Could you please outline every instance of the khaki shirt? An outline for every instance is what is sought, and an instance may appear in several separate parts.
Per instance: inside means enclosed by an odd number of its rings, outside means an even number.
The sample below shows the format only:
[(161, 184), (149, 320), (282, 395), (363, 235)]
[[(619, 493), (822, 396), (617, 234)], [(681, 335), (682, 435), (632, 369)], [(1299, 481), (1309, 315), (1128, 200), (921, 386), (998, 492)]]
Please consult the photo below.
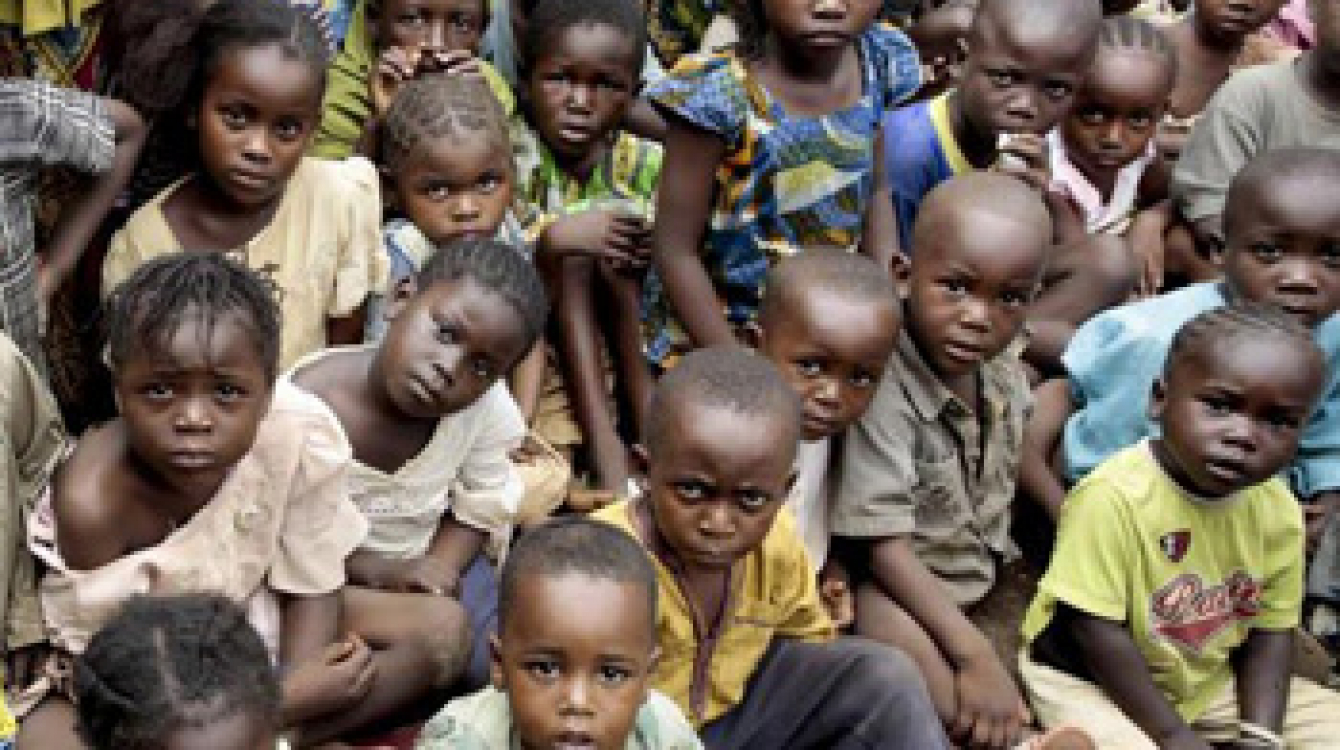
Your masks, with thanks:
[(933, 374), (908, 335), (904, 332), (868, 412), (846, 436), (839, 492), (831, 521), (834, 535), (859, 538), (908, 537), (919, 558), (945, 585), (961, 607), (979, 601), (994, 584), (996, 556), (1011, 558), (1018, 554), (1009, 536), (1010, 509), (1020, 462), (1020, 450), (1030, 397), (1025, 374), (1017, 358), (1007, 352), (985, 363), (980, 370), (984, 420), (980, 419)]
[(37, 596), (34, 559), (23, 543), (27, 520), (38, 495), (43, 491), (55, 466), (65, 452), (66, 438), (57, 407), (40, 376), (7, 336), (0, 334), (0, 485), (5, 493), (4, 511), (0, 515), (0, 603), (6, 618), (5, 647), (12, 649), (40, 642), (44, 639), (43, 621)]

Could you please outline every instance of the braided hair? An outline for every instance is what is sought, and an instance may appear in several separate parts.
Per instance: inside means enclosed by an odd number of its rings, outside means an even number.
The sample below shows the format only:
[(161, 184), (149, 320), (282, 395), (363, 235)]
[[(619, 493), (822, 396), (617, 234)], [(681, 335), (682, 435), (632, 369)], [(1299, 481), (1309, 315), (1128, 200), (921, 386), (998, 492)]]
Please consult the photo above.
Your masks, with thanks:
[(1167, 35), (1155, 25), (1147, 20), (1126, 15), (1117, 15), (1105, 18), (1100, 27), (1098, 42), (1098, 50), (1133, 51), (1147, 52), (1159, 58), (1165, 63), (1168, 83), (1170, 89), (1175, 80), (1178, 63), (1177, 53)]
[[(388, 170), (393, 173), (400, 169), (412, 153), (425, 140), (454, 137), (467, 132), (481, 132), (510, 154), (506, 118), (501, 106), (484, 81), (478, 78), (444, 73), (437, 73), (414, 78), (398, 92), (381, 125), (381, 158)], [(509, 169), (514, 169), (509, 157)]]
[(492, 239), (476, 238), (461, 238), (442, 245), (429, 257), (415, 277), (417, 288), (424, 291), (435, 284), (469, 278), (489, 291), (502, 297), (517, 313), (525, 328), (526, 350), (543, 332), (548, 312), (548, 304), (543, 282), (530, 261), (514, 248)]
[(73, 674), (78, 732), (94, 750), (137, 750), (161, 747), (168, 734), (184, 728), (201, 727), (240, 713), (258, 717), (275, 729), (279, 724), (280, 687), (263, 642), (238, 605), (218, 594), (190, 594), (174, 596), (134, 596), (92, 637), (86, 650), (75, 661)]
[(1295, 319), (1272, 305), (1244, 300), (1234, 300), (1231, 304), (1201, 313), (1183, 325), (1173, 337), (1164, 366), (1164, 379), (1168, 378), (1179, 362), (1210, 355), (1213, 349), (1222, 349), (1264, 339), (1287, 340), (1300, 351), (1310, 352), (1321, 367), (1323, 356), (1309, 330)]
[(183, 252), (156, 258), (142, 265), (110, 294), (104, 309), (103, 320), (109, 364), (115, 372), (132, 356), (152, 347), (161, 347), (189, 317), (200, 316), (209, 330), (230, 314), (236, 314), (241, 324), (250, 331), (252, 341), (269, 377), (277, 376), (280, 333), (280, 315), (272, 285), (254, 271), (216, 252)]

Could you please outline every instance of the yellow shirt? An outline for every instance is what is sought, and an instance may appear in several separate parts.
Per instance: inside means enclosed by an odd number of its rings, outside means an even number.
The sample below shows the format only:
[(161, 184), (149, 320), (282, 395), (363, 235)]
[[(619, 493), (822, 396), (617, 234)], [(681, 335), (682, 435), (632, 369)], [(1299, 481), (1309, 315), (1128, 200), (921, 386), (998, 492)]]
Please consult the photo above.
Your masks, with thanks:
[(1253, 629), (1286, 630), (1298, 625), (1302, 598), (1304, 545), (1302, 510), (1282, 479), (1274, 478), (1224, 499), (1209, 500), (1192, 497), (1172, 481), (1157, 464), (1146, 441), (1114, 454), (1074, 488), (1063, 505), (1053, 557), (1023, 624), (1024, 637), (1031, 642), (1050, 624), (1058, 601), (1095, 616), (1124, 623), (1149, 666), (1155, 683), (1186, 721), (1194, 721), (1227, 686), (1233, 675), (1229, 657)]
[[(742, 701), (747, 682), (775, 637), (824, 642), (834, 637), (834, 628), (818, 596), (811, 565), (789, 509), (782, 509), (760, 548), (736, 562), (731, 572), (724, 622), (711, 624), (700, 635), (692, 610), (675, 570), (675, 563), (653, 553), (658, 583), (658, 641), (662, 651), (651, 684), (676, 702), (697, 729), (718, 718)], [(621, 529), (648, 545), (633, 526), (630, 502), (624, 501), (600, 510), (592, 516)]]

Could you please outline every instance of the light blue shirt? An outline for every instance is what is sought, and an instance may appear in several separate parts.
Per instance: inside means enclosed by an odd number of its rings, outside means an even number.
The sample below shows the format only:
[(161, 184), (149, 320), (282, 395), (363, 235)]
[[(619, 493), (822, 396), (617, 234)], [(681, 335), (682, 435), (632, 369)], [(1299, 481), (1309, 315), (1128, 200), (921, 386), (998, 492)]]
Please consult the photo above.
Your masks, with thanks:
[[(1226, 304), (1222, 285), (1210, 281), (1102, 312), (1081, 326), (1063, 355), (1076, 408), (1064, 429), (1064, 458), (1067, 477), (1074, 482), (1116, 452), (1158, 432), (1149, 415), (1152, 385), (1160, 376), (1173, 336), (1182, 325), (1200, 313)], [(1298, 455), (1285, 472), (1295, 492), (1304, 499), (1324, 490), (1340, 489), (1340, 314), (1332, 315), (1314, 330), (1314, 338), (1326, 356), (1328, 371), (1327, 394), (1305, 427)]]

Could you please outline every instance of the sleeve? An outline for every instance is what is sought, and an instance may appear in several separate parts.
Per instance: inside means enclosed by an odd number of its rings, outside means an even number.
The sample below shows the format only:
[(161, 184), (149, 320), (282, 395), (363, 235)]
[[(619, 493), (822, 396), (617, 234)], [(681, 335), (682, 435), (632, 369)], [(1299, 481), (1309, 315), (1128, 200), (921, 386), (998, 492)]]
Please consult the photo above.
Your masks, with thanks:
[(659, 750), (702, 750), (703, 744), (677, 704), (655, 689), (649, 689), (647, 699), (639, 713), (635, 730), (642, 742), (639, 747), (655, 748)]
[(882, 109), (889, 109), (899, 106), (913, 96), (922, 86), (922, 69), (919, 54), (913, 42), (900, 30), (888, 23), (880, 22), (872, 27), (868, 37), (870, 44), (870, 58), (876, 67), (875, 72), (882, 80)]
[[(363, 542), (369, 524), (350, 498), (348, 480), (352, 450), (333, 414), (311, 394), (297, 394), (305, 402), (304, 411), (309, 417), (291, 427), (301, 433), (295, 470), (284, 506), (284, 516), (279, 533), (278, 549), (267, 578), (271, 587), (279, 591), (300, 595), (318, 595), (333, 592), (345, 584), (345, 559)], [(278, 388), (297, 388), (281, 384)]]
[[(1340, 490), (1340, 371), (1333, 362), (1330, 367), (1331, 382), (1324, 397), (1306, 426), (1290, 476), (1290, 483), (1299, 496), (1305, 500), (1321, 492)], [(1333, 330), (1340, 327), (1340, 321), (1328, 321), (1322, 325)]]
[(775, 545), (776, 552), (767, 562), (770, 566), (775, 565), (777, 570), (769, 573), (773, 585), (770, 600), (786, 606), (786, 616), (779, 622), (775, 635), (780, 637), (806, 641), (820, 642), (832, 640), (835, 634), (834, 626), (819, 596), (813, 568), (796, 528), (790, 509), (785, 507), (778, 513), (767, 545)]
[(1254, 120), (1254, 104), (1243, 90), (1258, 97), (1261, 83), (1255, 76), (1245, 77), (1241, 74), (1225, 83), (1215, 95), (1197, 121), (1175, 166), (1170, 190), (1176, 204), (1185, 218), (1194, 221), (1222, 214), (1230, 181), (1252, 156), (1262, 150), (1262, 139)]
[[(110, 241), (103, 263), (101, 286), (101, 294), (105, 300), (117, 286), (127, 279), (136, 268), (144, 262), (144, 258), (132, 236), (134, 223), (132, 218), (131, 222), (114, 233)], [(150, 207), (146, 205), (139, 210), (146, 210)]]
[(115, 153), (115, 129), (99, 97), (82, 91), (60, 88), (41, 82), (26, 80), (7, 80), (0, 83), (0, 162), (31, 162), (52, 166), (68, 166), (87, 173), (103, 172), (111, 167)]
[(912, 230), (921, 201), (935, 182), (933, 160), (938, 145), (925, 102), (887, 112), (881, 124), (884, 145), (885, 173), (888, 177), (894, 211), (898, 224), (900, 245), (906, 253), (911, 251)]
[(419, 733), (414, 745), (415, 750), (490, 750), (490, 746), (477, 727), (497, 725), (500, 717), (496, 715), (481, 716), (478, 706), (481, 702), (493, 698), (493, 688), (486, 688), (484, 692), (452, 700), (428, 721)]
[(332, 63), (327, 74), (326, 92), (320, 121), (310, 152), (314, 156), (329, 159), (341, 159), (351, 156), (363, 131), (364, 125), (371, 113), (371, 102), (367, 87), (368, 65), (358, 60), (349, 51), (340, 53)]
[(381, 202), (378, 173), (371, 161), (361, 157), (353, 157), (340, 162), (327, 162), (339, 177), (331, 184), (340, 184), (342, 193), (334, 211), (334, 220), (341, 222), (334, 288), (325, 315), (334, 318), (348, 316), (360, 306), (369, 295), (385, 293), (389, 274), (389, 261), (382, 246), (381, 225)]
[(737, 148), (743, 135), (747, 114), (751, 109), (749, 94), (743, 81), (743, 66), (729, 54), (685, 55), (673, 69), (646, 91), (646, 98), (664, 110), (722, 138), (731, 150)]
[(516, 103), (513, 91), (493, 65), (485, 61), (481, 61), (481, 69), (483, 78), (499, 103), (504, 115), (509, 118), (513, 115), (516, 109)]
[(517, 514), (522, 492), (521, 481), (508, 455), (524, 438), (526, 431), (524, 419), (502, 381), (494, 384), (483, 397), (485, 401), (476, 416), (481, 422), (481, 429), (475, 434), (450, 493), (451, 512), (461, 523), (489, 533), (496, 540), (505, 540)]
[(1076, 487), (1067, 498), (1062, 508), (1054, 549), (1048, 569), (1038, 586), (1039, 591), (1079, 610), (1101, 618), (1118, 622), (1127, 622), (1130, 603), (1130, 571), (1138, 555), (1135, 526), (1129, 505), (1110, 484), (1095, 478)]
[(911, 533), (915, 527), (913, 488), (918, 484), (913, 450), (917, 427), (907, 414), (900, 384), (896, 378), (885, 377), (880, 384), (871, 405), (854, 429), (848, 430), (843, 451), (839, 488), (831, 516), (831, 532), (837, 536), (864, 538), (880, 538)]
[(1270, 530), (1262, 536), (1265, 553), (1265, 572), (1262, 585), (1261, 610), (1251, 624), (1262, 629), (1285, 630), (1297, 627), (1300, 621), (1304, 587), (1306, 551), (1304, 527), (1301, 510), (1296, 500), (1278, 478), (1267, 485), (1274, 493), (1275, 501), (1265, 509), (1268, 517), (1260, 520), (1261, 527)]

